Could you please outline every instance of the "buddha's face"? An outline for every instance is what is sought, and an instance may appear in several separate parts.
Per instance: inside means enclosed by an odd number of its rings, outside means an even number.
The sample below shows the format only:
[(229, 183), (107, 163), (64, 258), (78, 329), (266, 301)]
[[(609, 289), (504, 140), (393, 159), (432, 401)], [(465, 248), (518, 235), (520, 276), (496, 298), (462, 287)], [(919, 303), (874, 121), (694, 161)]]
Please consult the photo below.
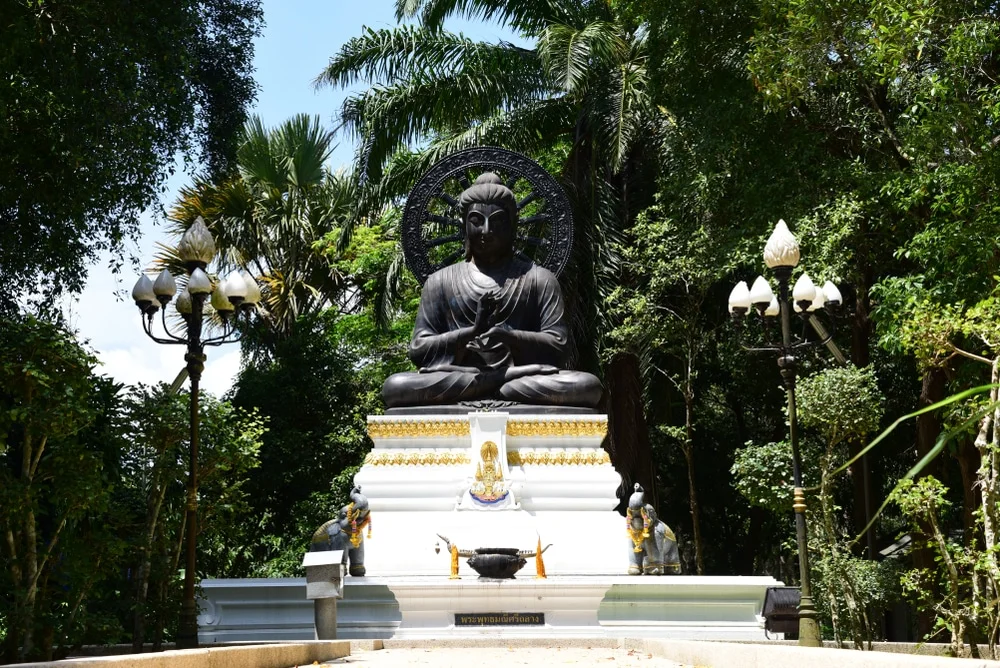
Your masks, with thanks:
[(508, 210), (499, 204), (471, 204), (466, 217), (466, 232), (471, 252), (476, 260), (488, 263), (497, 261), (507, 257), (513, 250), (514, 223)]

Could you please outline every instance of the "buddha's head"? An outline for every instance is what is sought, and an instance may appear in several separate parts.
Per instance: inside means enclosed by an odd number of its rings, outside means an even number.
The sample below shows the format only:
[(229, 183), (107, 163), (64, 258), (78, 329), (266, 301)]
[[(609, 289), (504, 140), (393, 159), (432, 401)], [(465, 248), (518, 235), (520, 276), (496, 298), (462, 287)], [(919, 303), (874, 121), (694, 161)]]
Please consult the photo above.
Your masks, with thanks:
[(518, 215), (517, 203), (513, 192), (503, 184), (499, 176), (492, 172), (486, 172), (478, 177), (475, 182), (460, 195), (459, 201), (465, 226), (466, 240), (466, 260), (474, 258), (480, 263), (493, 264), (508, 259), (513, 253), (513, 244)]

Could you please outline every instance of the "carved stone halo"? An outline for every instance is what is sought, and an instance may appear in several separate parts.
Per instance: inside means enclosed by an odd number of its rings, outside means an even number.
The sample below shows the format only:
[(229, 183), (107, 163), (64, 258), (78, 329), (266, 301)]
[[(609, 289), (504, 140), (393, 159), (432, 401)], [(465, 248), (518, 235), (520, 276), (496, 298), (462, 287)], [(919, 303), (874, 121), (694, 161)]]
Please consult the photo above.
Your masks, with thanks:
[(482, 173), (492, 171), (497, 173), (518, 199), (519, 220), (515, 240), (515, 251), (558, 275), (562, 272), (569, 258), (573, 235), (572, 216), (567, 196), (556, 180), (534, 161), (518, 153), (495, 147), (477, 147), (456, 152), (440, 160), (422, 177), (409, 194), (402, 222), (402, 241), (406, 264), (421, 284), (434, 272), (464, 258), (465, 229), (458, 202), (459, 195)]

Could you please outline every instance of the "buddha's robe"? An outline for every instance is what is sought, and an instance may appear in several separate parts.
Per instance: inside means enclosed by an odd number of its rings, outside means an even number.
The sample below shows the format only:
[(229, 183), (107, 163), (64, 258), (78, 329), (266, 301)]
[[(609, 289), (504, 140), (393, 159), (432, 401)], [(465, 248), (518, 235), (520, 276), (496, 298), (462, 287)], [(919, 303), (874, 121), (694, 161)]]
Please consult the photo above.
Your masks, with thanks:
[[(486, 399), (497, 399), (532, 404), (594, 407), (600, 399), (602, 388), (597, 378), (590, 374), (562, 369), (567, 347), (568, 332), (564, 320), (564, 306), (558, 281), (551, 272), (522, 257), (515, 257), (506, 268), (501, 279), (496, 280), (481, 272), (470, 262), (462, 262), (443, 268), (430, 276), (423, 289), (409, 352), (411, 360), (420, 368), (420, 372), (395, 374), (387, 379), (382, 391), (387, 407), (434, 405)], [(474, 326), (479, 301), (489, 292), (495, 296), (497, 305), (491, 325), (510, 330), (513, 340), (507, 344), (489, 340), (464, 346), (458, 344), (459, 330)]]

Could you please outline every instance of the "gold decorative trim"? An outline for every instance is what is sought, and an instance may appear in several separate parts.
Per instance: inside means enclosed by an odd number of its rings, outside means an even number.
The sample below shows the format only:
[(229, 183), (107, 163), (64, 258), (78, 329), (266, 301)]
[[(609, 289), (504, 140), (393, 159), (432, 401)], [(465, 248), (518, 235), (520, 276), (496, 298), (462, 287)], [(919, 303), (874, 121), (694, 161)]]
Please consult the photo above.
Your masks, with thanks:
[(403, 451), (380, 450), (370, 452), (366, 455), (364, 463), (376, 466), (445, 466), (469, 464), (470, 460), (467, 453), (459, 451)]
[(507, 450), (507, 462), (509, 466), (538, 465), (597, 465), (610, 464), (610, 457), (606, 451), (600, 450), (568, 452), (562, 449), (528, 451), (512, 450)]
[(470, 426), (467, 419), (457, 420), (388, 420), (372, 421), (368, 423), (368, 433), (371, 439), (386, 438), (435, 438), (468, 436), (470, 432)]
[(507, 436), (515, 437), (598, 437), (603, 439), (607, 433), (607, 420), (564, 420), (520, 421), (512, 420), (507, 423)]
[(804, 489), (800, 487), (794, 487), (793, 510), (798, 513), (803, 513), (807, 508), (804, 495)]

